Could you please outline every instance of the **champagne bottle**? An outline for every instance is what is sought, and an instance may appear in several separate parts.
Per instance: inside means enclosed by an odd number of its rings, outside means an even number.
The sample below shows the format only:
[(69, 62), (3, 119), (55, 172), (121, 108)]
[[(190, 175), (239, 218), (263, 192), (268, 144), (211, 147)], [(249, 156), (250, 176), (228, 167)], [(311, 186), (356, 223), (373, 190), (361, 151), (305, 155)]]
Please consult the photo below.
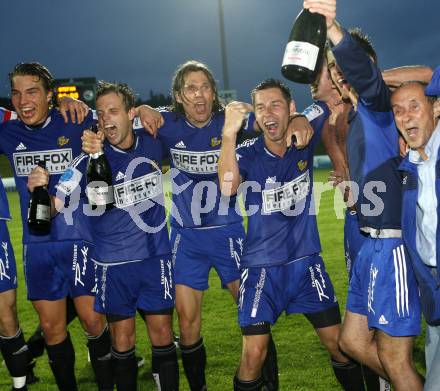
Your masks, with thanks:
[(288, 79), (297, 83), (310, 84), (317, 78), (322, 62), (324, 51), (327, 32), (325, 17), (318, 13), (311, 13), (308, 9), (303, 9), (296, 18), (289, 37), (289, 41), (286, 46), (281, 69), (283, 76)]
[[(107, 210), (112, 208), (114, 203), (114, 199), (112, 183), (112, 174), (110, 165), (103, 151), (98, 152), (90, 155), (87, 170), (87, 196), (90, 204), (94, 206), (105, 206)], [(96, 133), (98, 128), (94, 124), (91, 129)]]
[[(46, 186), (37, 186), (32, 193), (29, 201), (28, 212), (28, 226), (32, 232), (33, 231), (39, 234), (49, 234), (51, 225), (51, 202), (49, 194)], [(45, 169), (46, 169), (45, 163), (41, 161), (37, 165)]]

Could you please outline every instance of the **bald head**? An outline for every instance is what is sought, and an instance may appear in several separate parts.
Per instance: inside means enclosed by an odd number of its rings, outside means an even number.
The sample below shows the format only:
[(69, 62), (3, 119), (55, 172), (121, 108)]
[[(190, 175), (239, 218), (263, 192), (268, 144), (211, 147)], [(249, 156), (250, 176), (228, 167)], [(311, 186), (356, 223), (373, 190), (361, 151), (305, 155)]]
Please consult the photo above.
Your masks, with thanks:
[(391, 100), (392, 109), (394, 114), (395, 121), (398, 128), (408, 144), (410, 148), (414, 149), (423, 148), (426, 144), (431, 136), (437, 124), (437, 120), (435, 119), (433, 110), (434, 100), (430, 97), (425, 96), (425, 92), (426, 84), (416, 81), (404, 83), (392, 93)]

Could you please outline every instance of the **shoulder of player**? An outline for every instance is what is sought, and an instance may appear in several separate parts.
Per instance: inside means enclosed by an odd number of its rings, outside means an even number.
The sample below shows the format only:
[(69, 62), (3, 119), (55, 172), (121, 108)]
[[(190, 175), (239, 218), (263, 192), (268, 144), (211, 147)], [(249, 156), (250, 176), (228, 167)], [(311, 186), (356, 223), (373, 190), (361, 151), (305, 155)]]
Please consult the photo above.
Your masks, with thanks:
[(236, 152), (237, 160), (239, 161), (244, 159), (247, 160), (253, 160), (259, 155), (260, 147), (262, 140), (262, 136), (254, 138), (248, 139), (244, 141), (236, 147)]
[(69, 167), (75, 168), (79, 169), (86, 166), (87, 161), (88, 163), (89, 155), (83, 152), (81, 153), (73, 159), (69, 165)]
[(91, 109), (88, 114), (81, 123), (74, 123), (71, 121), (70, 114), (68, 114), (68, 122), (66, 123), (64, 119), (59, 110), (55, 109), (50, 112), (51, 121), (54, 126), (65, 129), (73, 129), (77, 131), (82, 130), (89, 128), (92, 124), (94, 120), (94, 115)]
[(258, 142), (257, 141), (261, 139), (262, 135), (257, 137), (245, 140), (236, 147), (237, 151), (241, 150), (242, 151), (246, 151), (257, 148), (258, 144)]

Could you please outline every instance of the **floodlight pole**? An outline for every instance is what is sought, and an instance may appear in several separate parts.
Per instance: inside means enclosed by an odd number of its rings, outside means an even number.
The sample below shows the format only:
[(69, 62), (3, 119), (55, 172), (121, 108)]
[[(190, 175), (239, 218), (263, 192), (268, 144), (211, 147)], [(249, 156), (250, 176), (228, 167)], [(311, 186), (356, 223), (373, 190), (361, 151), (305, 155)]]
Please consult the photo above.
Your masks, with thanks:
[(229, 90), (229, 80), (227, 60), (227, 56), (225, 38), (224, 20), (223, 9), (223, 0), (219, 0), (219, 18), (220, 32), (221, 54), (222, 60), (223, 82), (223, 86), (224, 90)]

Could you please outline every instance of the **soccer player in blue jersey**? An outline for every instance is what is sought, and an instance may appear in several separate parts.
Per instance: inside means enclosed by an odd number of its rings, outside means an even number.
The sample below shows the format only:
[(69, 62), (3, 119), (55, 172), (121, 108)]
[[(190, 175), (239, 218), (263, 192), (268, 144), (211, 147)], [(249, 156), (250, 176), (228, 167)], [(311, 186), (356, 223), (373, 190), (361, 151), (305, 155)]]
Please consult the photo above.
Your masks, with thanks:
[[(222, 286), (229, 289), (236, 302), (238, 296), (239, 266), (244, 234), (241, 217), (235, 210), (235, 197), (226, 200), (220, 195), (217, 176), (218, 160), (221, 142), (221, 132), (224, 122), (224, 110), (219, 101), (216, 84), (212, 74), (205, 64), (195, 61), (189, 61), (177, 69), (172, 82), (172, 97), (173, 101), (171, 110), (161, 112), (165, 123), (158, 131), (158, 137), (165, 144), (171, 155), (171, 166), (173, 174), (173, 208), (171, 212), (171, 238), (175, 268), (176, 298), (176, 309), (178, 314), (180, 331), (180, 345), (184, 370), (192, 391), (200, 391), (206, 388), (205, 372), (206, 358), (204, 343), (201, 334), (201, 314), (203, 294), (208, 287), (208, 278), (210, 269), (215, 268), (222, 282)], [(267, 361), (264, 372), (268, 390), (277, 390), (278, 378), (275, 346), (271, 340), (270, 349), (270, 357)], [(305, 142), (303, 135), (298, 132), (298, 144)], [(245, 109), (246, 104), (235, 102), (235, 106)], [(244, 121), (244, 128), (249, 127), (252, 121)], [(212, 243), (217, 243), (213, 252)]]
[[(112, 336), (112, 356), (115, 379), (118, 390), (136, 390), (137, 378), (137, 364), (135, 356), (135, 315), (138, 308), (146, 323), (152, 346), (152, 371), (159, 390), (167, 391), (179, 390), (179, 381), (176, 348), (173, 341), (172, 326), (172, 316), (174, 305), (174, 281), (164, 205), (160, 164), (163, 158), (163, 148), (161, 142), (144, 133), (134, 134), (132, 126), (135, 110), (135, 95), (126, 85), (101, 82), (98, 86), (96, 105), (100, 128), (105, 134), (104, 152), (111, 165), (114, 188), (115, 208), (91, 219), (93, 238), (96, 246), (94, 259), (98, 268), (97, 272), (98, 284), (95, 308), (106, 315)], [(57, 197), (61, 198), (63, 194), (71, 197), (79, 186), (84, 190), (88, 156), (83, 154), (76, 159), (60, 180)], [(91, 153), (91, 132), (84, 132), (84, 149)], [(100, 146), (99, 139), (102, 132), (92, 139)]]
[(258, 138), (244, 143), (235, 150), (237, 132), (246, 113), (245, 109), (227, 106), (219, 165), (219, 179), (223, 196), (232, 196), (242, 191), (248, 216), (248, 228), (241, 260), (241, 276), (239, 298), (239, 320), (243, 336), (243, 349), (240, 365), (234, 380), (234, 390), (262, 390), (261, 370), (267, 351), (270, 329), (282, 312), (291, 313), (303, 313), (312, 324), (321, 340), (331, 355), (333, 368), (336, 376), (346, 390), (360, 389), (362, 383), (359, 368), (340, 352), (338, 342), (341, 319), (338, 305), (331, 282), (319, 253), (321, 249), (312, 199), (313, 150), (328, 116), (328, 107), (322, 103), (313, 105), (305, 111), (315, 131), (310, 145), (300, 151), (293, 146), (287, 147), (286, 134), (290, 113), (294, 112), (295, 108), (288, 89), (277, 80), (269, 79), (258, 85), (251, 94), (256, 121), (264, 134)]
[(24, 264), (28, 296), (39, 316), (45, 339), (50, 364), (58, 386), (62, 390), (77, 390), (74, 369), (74, 350), (66, 327), (65, 310), (65, 297), (69, 295), (73, 297), (80, 320), (87, 334), (89, 350), (98, 385), (101, 390), (111, 389), (113, 384), (110, 369), (110, 337), (104, 318), (93, 310), (95, 279), (93, 264), (90, 260), (90, 245), (85, 227), (80, 221), (74, 226), (69, 226), (60, 218), (53, 219), (51, 233), (47, 235), (39, 235), (29, 230), (26, 217), (30, 194), (27, 187), (28, 183), (33, 188), (31, 171), (39, 161), (44, 161), (50, 173), (50, 179), (54, 184), (75, 155), (81, 152), (80, 134), (93, 122), (90, 113), (82, 125), (70, 122), (66, 124), (61, 113), (51, 107), (53, 95), (53, 77), (45, 67), (38, 63), (24, 63), (16, 66), (10, 74), (12, 104), (19, 118), (0, 125), (0, 149), (8, 158), (13, 168), (17, 188), (20, 198), (20, 204), (23, 223)]
[(359, 186), (358, 208), (360, 228), (367, 236), (356, 259), (348, 293), (347, 308), (340, 344), (344, 351), (382, 376), (389, 379), (397, 390), (421, 390), (422, 385), (412, 359), (413, 337), (420, 332), (420, 307), (415, 277), (407, 258), (401, 235), (401, 180), (397, 168), (400, 162), (398, 136), (391, 110), (389, 91), (375, 63), (376, 55), (368, 42), (354, 38), (336, 22), (336, 0), (306, 0), (303, 7), (324, 14), (327, 20), (328, 37), (333, 46), (332, 51), (342, 72), (336, 79), (340, 88), (350, 94), (352, 88), (359, 97), (347, 140), (347, 151), (351, 179)]

